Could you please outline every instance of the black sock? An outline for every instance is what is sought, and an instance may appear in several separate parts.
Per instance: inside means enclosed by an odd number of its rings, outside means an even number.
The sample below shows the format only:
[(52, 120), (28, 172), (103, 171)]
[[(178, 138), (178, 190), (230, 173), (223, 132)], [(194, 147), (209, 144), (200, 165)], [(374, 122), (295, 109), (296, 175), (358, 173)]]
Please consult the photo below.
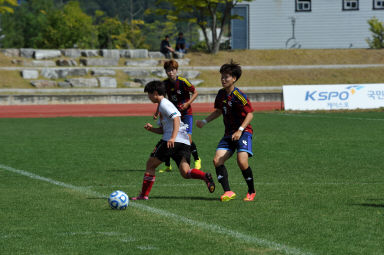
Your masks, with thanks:
[(199, 158), (196, 145), (192, 140), (191, 147), (191, 153), (193, 156), (195, 161), (199, 159)]
[(228, 175), (226, 167), (223, 165), (216, 167), (216, 172), (218, 180), (218, 182), (222, 185), (224, 192), (229, 191), (230, 191), (229, 181), (228, 180)]
[(252, 170), (251, 169), (249, 166), (246, 170), (242, 171), (241, 171), (243, 175), (244, 179), (246, 182), (248, 186), (248, 193), (255, 193), (254, 183)]
[(166, 157), (168, 158), (165, 160), (165, 166), (170, 167), (170, 157)]

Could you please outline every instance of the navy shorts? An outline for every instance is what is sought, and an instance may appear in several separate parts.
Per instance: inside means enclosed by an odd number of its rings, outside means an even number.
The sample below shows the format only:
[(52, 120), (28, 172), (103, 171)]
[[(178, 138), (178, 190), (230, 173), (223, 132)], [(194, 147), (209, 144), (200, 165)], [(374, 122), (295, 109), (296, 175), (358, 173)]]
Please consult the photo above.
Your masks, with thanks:
[(189, 145), (183, 143), (175, 142), (174, 144), (174, 148), (167, 148), (167, 141), (161, 140), (160, 140), (155, 147), (153, 151), (150, 155), (151, 157), (155, 157), (159, 159), (160, 161), (165, 162), (167, 159), (172, 158), (176, 163), (178, 167), (183, 158), (185, 158), (189, 165), (190, 163), (190, 145)]
[(227, 150), (232, 152), (233, 153), (236, 149), (239, 153), (240, 152), (244, 151), (248, 153), (251, 158), (253, 156), (252, 147), (252, 134), (248, 132), (243, 132), (243, 133), (238, 141), (233, 141), (232, 139), (232, 135), (228, 136), (224, 136), (220, 141), (218, 145), (216, 150)]
[(193, 115), (185, 115), (181, 117), (181, 121), (187, 125), (187, 132), (188, 134), (192, 134), (193, 119)]

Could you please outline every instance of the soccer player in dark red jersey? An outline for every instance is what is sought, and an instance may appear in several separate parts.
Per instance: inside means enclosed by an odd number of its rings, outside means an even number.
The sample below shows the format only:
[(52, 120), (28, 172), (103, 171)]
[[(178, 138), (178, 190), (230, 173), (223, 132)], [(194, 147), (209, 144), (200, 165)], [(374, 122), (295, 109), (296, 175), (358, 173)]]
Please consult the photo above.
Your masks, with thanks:
[[(167, 98), (174, 104), (181, 114), (181, 121), (189, 126), (187, 130), (191, 146), (191, 153), (194, 158), (195, 166), (194, 164), (195, 169), (201, 169), (201, 160), (199, 157), (196, 145), (192, 140), (193, 114), (191, 105), (198, 95), (197, 91), (188, 79), (178, 76), (178, 62), (174, 60), (169, 60), (164, 63), (164, 69), (166, 73), (168, 78), (164, 82), (166, 89)], [(168, 159), (165, 163), (165, 168), (160, 170), (159, 172), (171, 171), (171, 165)]]
[(256, 193), (254, 186), (253, 174), (248, 161), (249, 157), (253, 156), (252, 147), (252, 140), (253, 130), (250, 123), (253, 118), (253, 109), (249, 100), (245, 94), (235, 86), (235, 82), (239, 79), (242, 73), (240, 65), (231, 61), (230, 63), (222, 65), (220, 69), (222, 87), (219, 91), (216, 97), (214, 106), (215, 110), (205, 119), (196, 121), (197, 127), (201, 128), (206, 124), (222, 115), (225, 128), (225, 133), (223, 137), (220, 141), (217, 147), (213, 162), (216, 169), (217, 177), (223, 188), (224, 193), (221, 197), (222, 202), (233, 200), (237, 196), (230, 188), (227, 170), (224, 164), (233, 154), (237, 149), (237, 163), (243, 175), (245, 181), (248, 187), (248, 192), (243, 201), (253, 201), (255, 197)]

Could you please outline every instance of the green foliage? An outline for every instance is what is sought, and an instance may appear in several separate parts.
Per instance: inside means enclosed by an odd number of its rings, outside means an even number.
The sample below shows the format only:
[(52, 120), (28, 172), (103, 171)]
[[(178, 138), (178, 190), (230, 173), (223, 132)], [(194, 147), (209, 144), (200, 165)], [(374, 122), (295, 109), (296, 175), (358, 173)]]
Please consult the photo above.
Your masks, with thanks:
[(368, 45), (369, 43), (370, 48), (379, 49), (380, 49), (384, 48), (384, 27), (383, 22), (381, 22), (375, 17), (374, 17), (367, 21), (370, 27), (369, 31), (370, 30), (372, 33), (372, 39), (367, 39)]
[(65, 5), (63, 9), (54, 11), (49, 14), (48, 15), (49, 24), (44, 32), (44, 44), (46, 48), (71, 48), (75, 46), (82, 48), (94, 48), (98, 46), (96, 30), (92, 23), (92, 18), (82, 11), (78, 2), (76, 1), (70, 1)]
[(15, 10), (11, 7), (17, 6), (17, 0), (0, 0), (0, 14), (7, 13), (13, 13), (14, 11)]
[(171, 39), (170, 42), (172, 47), (173, 40), (172, 42), (172, 38), (176, 38), (178, 32), (177, 27), (176, 27), (174, 22), (168, 21), (163, 22), (159, 21), (155, 21), (152, 23), (147, 23), (143, 28), (143, 33), (151, 35), (150, 37), (147, 37), (146, 42), (152, 50), (160, 50), (160, 46), (161, 40), (163, 40), (165, 36), (165, 35), (169, 35)]
[(47, 13), (50, 13), (53, 9), (52, 1), (48, 0), (30, 0), (15, 9), (14, 13), (5, 14), (1, 16), (2, 32), (5, 37), (1, 42), (3, 47), (11, 47), (20, 48), (18, 47), (33, 48), (40, 47), (44, 48), (44, 39), (43, 30), (48, 24)]

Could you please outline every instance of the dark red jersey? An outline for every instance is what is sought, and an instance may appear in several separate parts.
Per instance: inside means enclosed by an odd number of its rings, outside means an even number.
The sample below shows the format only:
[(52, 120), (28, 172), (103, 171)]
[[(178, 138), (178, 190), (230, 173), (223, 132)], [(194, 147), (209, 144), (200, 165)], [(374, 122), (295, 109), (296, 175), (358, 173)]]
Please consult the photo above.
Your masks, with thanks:
[(170, 101), (175, 105), (180, 112), (182, 116), (187, 115), (192, 115), (192, 107), (190, 106), (185, 110), (181, 111), (181, 105), (185, 103), (190, 100), (191, 96), (191, 93), (194, 93), (195, 89), (195, 87), (185, 78), (177, 76), (176, 81), (175, 83), (171, 82), (169, 78), (163, 81), (166, 87), (167, 96)]
[[(224, 124), (225, 126), (225, 136), (230, 135), (237, 131), (243, 122), (245, 118), (248, 113), (253, 112), (253, 109), (249, 100), (246, 95), (242, 91), (235, 87), (233, 91), (228, 95), (224, 88), (220, 89), (216, 97), (214, 107), (218, 109), (222, 110)], [(253, 134), (253, 130), (250, 124), (243, 130), (252, 134)]]

